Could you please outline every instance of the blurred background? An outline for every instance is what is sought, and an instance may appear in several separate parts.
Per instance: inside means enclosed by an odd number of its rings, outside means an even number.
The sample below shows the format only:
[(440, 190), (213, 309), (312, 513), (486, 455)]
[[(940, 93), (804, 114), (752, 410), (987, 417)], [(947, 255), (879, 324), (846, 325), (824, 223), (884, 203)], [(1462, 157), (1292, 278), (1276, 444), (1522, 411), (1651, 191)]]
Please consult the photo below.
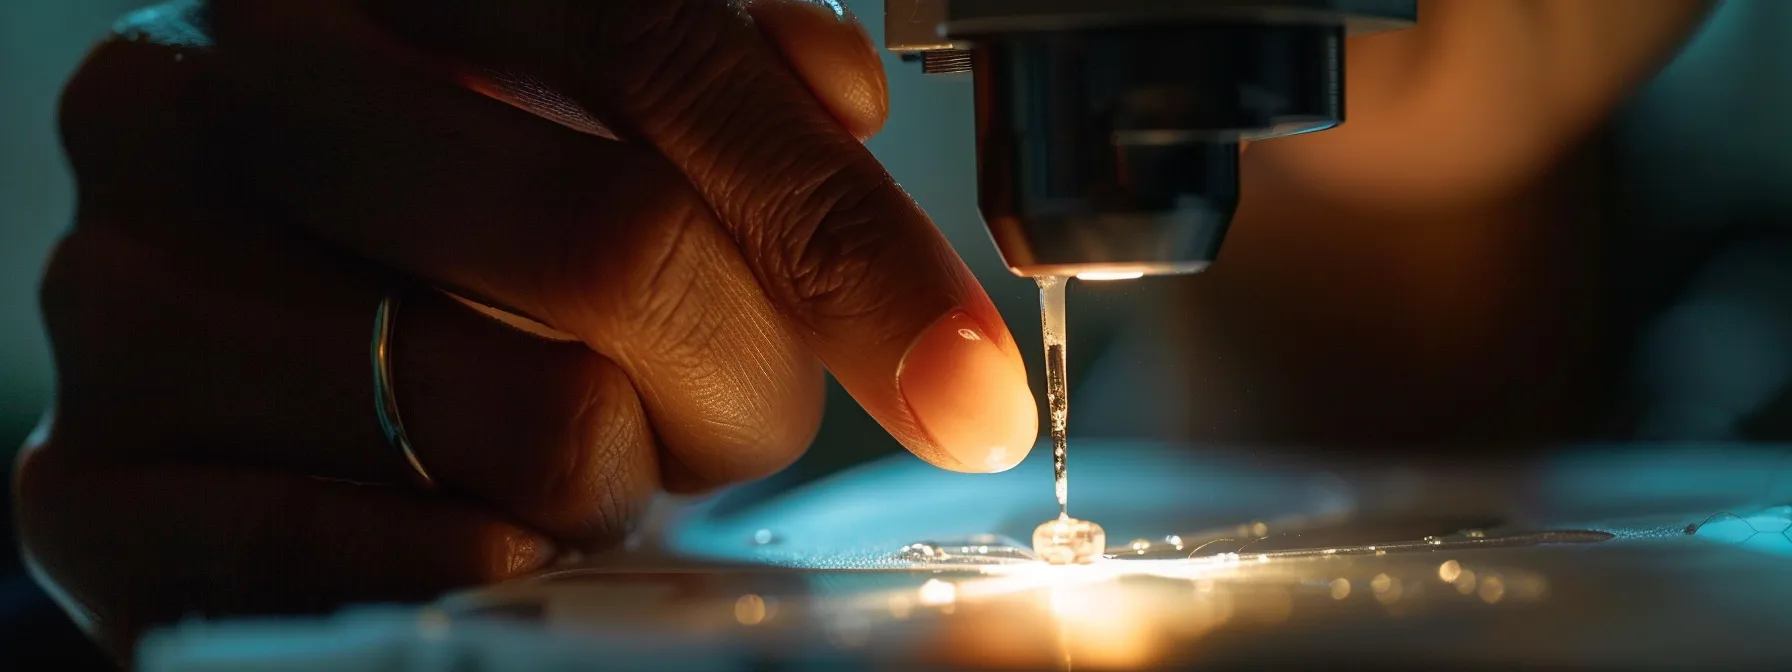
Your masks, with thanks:
[[(1623, 196), (1608, 219), (1623, 228), (1609, 251), (1620, 260), (1603, 281), (1638, 298), (1622, 350), (1634, 356), (1629, 379), (1650, 398), (1632, 436), (1694, 439), (1792, 439), (1792, 236), (1792, 77), (1792, 1), (1728, 0), (1695, 41), (1615, 120), (1610, 129), (1612, 177), (1603, 187)], [(35, 288), (45, 255), (71, 218), (75, 192), (57, 143), (54, 116), (59, 87), (116, 16), (143, 3), (126, 0), (8, 0), (0, 3), (0, 454), (9, 459), (53, 394), (54, 374), (36, 311)], [(893, 111), (885, 131), (869, 144), (893, 174), (928, 211), (986, 283), (1023, 347), (1039, 338), (1033, 284), (1006, 274), (979, 221), (975, 203), (970, 81), (964, 77), (923, 78), (918, 68), (887, 57)], [(1177, 367), (1151, 356), (1149, 344), (1104, 348), (1129, 320), (1152, 319), (1137, 307), (1175, 300), (1185, 279), (1081, 290), (1073, 295), (1074, 372), (1094, 370), (1097, 360), (1112, 360), (1089, 382), (1106, 408), (1124, 409), (1085, 426), (1089, 433), (1177, 434), (1184, 409), (1148, 403), (1162, 392), (1149, 377)], [(819, 445), (796, 469), (767, 487), (780, 487), (894, 451), (896, 445), (836, 388)], [(847, 1), (876, 37), (881, 35), (881, 4), (875, 0)], [(0, 556), (0, 576), (19, 576), (16, 553)], [(1029, 364), (1038, 371), (1040, 355), (1028, 348)], [(0, 535), (11, 538), (10, 514)]]

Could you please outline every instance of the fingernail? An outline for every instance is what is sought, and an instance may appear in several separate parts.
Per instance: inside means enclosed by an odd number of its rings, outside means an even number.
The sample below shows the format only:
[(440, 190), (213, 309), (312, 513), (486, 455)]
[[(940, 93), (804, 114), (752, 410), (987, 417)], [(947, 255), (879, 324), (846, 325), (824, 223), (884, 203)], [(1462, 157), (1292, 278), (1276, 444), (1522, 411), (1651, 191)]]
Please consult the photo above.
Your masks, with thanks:
[(1010, 469), (1024, 459), (1038, 436), (1037, 411), (1023, 366), (991, 339), (975, 320), (962, 310), (947, 314), (916, 339), (900, 363), (897, 384), (913, 416), (936, 445), (957, 462), (957, 470), (988, 474)]

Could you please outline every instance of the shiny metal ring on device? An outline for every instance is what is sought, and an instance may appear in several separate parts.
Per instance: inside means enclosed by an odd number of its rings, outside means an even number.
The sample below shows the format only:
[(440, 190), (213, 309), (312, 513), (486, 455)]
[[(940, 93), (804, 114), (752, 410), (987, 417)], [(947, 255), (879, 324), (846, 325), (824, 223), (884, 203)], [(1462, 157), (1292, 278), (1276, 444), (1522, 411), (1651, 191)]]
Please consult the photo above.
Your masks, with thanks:
[(389, 443), (401, 453), (412, 471), (417, 485), (427, 490), (435, 489), (436, 483), (417, 456), (404, 429), (393, 385), (391, 354), (395, 316), (400, 302), (397, 293), (387, 292), (380, 302), (375, 316), (371, 352), (373, 371), (376, 413), (382, 429)]

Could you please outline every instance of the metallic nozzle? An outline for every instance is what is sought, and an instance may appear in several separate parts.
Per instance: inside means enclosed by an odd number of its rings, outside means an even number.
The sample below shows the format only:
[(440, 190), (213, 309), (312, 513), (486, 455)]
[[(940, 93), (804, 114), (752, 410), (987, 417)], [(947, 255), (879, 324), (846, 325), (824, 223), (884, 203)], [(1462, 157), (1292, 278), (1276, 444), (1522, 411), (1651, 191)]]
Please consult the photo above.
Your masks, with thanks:
[(1349, 32), (1369, 32), (1409, 25), (1416, 11), (1413, 0), (944, 0), (931, 3), (893, 1), (886, 5), (889, 48), (912, 53), (969, 51), (976, 84), (980, 205), (991, 233), (1009, 268), (1019, 276), (1160, 274), (1200, 272), (1215, 260), (1239, 202), (1239, 142), (1324, 130), (1344, 121), (1343, 40)]

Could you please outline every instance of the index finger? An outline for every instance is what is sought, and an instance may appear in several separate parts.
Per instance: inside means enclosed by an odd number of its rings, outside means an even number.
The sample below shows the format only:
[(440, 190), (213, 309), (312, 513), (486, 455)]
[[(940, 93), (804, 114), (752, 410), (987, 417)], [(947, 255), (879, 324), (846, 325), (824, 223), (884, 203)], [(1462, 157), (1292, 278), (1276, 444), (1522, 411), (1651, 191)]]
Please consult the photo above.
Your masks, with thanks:
[[(741, 248), (764, 291), (856, 400), (911, 451), (939, 466), (966, 471), (1000, 471), (1020, 462), (1037, 437), (1037, 413), (1017, 347), (990, 299), (935, 226), (866, 149), (819, 104), (742, 8), (726, 0), (366, 0), (395, 32), (486, 66), (519, 69), (541, 79), (595, 113), (624, 137), (648, 142), (680, 168), (709, 203)], [(834, 0), (813, 0), (837, 11), (840, 20), (851, 20)]]

